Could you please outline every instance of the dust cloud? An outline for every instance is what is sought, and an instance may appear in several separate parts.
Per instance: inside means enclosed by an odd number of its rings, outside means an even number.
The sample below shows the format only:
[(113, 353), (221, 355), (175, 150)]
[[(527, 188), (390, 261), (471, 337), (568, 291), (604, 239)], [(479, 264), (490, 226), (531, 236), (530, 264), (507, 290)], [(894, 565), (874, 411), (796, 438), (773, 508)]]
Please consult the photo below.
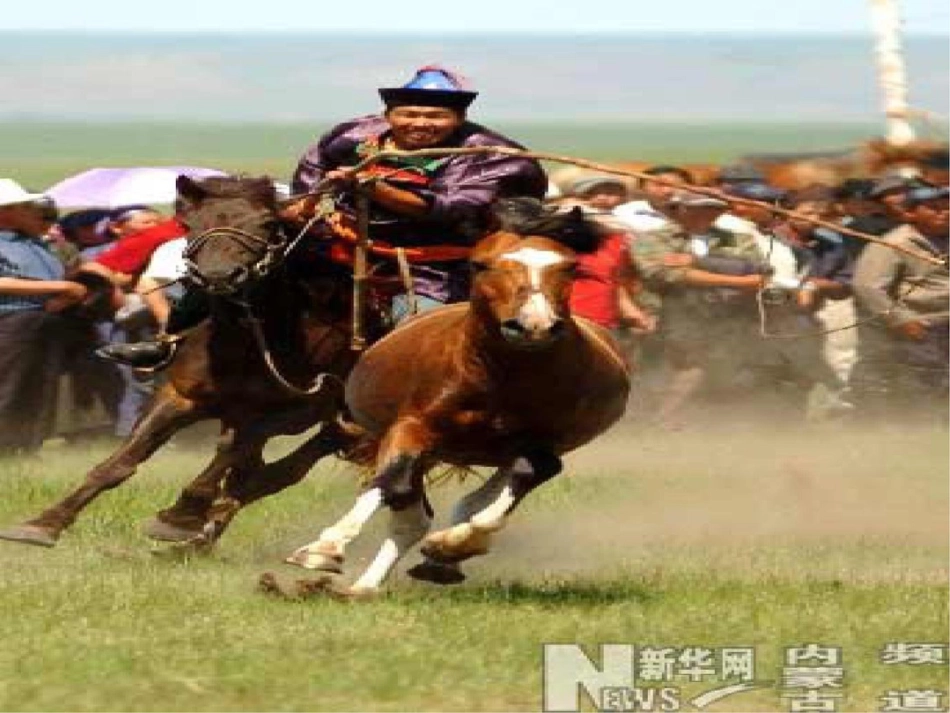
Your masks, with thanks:
[[(770, 420), (753, 415), (746, 419), (698, 421), (681, 431), (665, 431), (628, 419), (599, 440), (567, 458), (563, 475), (533, 493), (512, 517), (490, 556), (466, 565), (466, 572), (478, 577), (604, 575), (658, 570), (758, 578), (832, 578), (853, 581), (945, 581), (947, 577), (948, 507), (948, 433), (941, 425), (902, 422), (874, 426), (838, 423), (802, 424), (788, 419)], [(456, 486), (434, 492), (438, 510), (444, 513), (463, 488)]]

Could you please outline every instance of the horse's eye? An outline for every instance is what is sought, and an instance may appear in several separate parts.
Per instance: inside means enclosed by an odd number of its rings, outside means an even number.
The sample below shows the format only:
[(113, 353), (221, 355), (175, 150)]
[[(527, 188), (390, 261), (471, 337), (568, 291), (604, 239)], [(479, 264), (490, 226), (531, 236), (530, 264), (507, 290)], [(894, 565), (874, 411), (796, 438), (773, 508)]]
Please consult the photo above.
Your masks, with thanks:
[(485, 263), (474, 261), (470, 261), (470, 267), (473, 274), (476, 274), (484, 272), (488, 270), (489, 266)]

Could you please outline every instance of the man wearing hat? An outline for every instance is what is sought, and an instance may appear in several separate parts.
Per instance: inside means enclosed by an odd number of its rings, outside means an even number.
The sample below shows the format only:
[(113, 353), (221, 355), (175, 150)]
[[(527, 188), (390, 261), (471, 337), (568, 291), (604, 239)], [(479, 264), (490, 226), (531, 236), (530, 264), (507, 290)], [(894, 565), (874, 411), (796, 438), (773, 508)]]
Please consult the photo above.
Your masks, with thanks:
[(931, 185), (916, 177), (909, 177), (898, 174), (886, 174), (873, 183), (869, 192), (869, 198), (881, 206), (885, 215), (890, 219), (891, 223), (887, 232), (906, 222), (908, 218), (905, 208), (904, 200), (907, 193), (914, 188), (925, 187)]
[(883, 237), (886, 242), (922, 254), (940, 258), (944, 263), (937, 265), (878, 244), (867, 245), (856, 265), (853, 286), (858, 304), (867, 321), (860, 323), (859, 356), (851, 382), (856, 404), (870, 415), (879, 415), (898, 407), (930, 405), (945, 417), (948, 391), (948, 301), (950, 297), (950, 277), (947, 270), (948, 234), (950, 227), (950, 188), (923, 185), (906, 190), (902, 206), (908, 221)]
[[(383, 160), (356, 174), (352, 168), (370, 155), (389, 149), (407, 150), (491, 146), (524, 148), (510, 139), (467, 120), (467, 109), (478, 94), (465, 88), (462, 79), (444, 68), (426, 65), (404, 86), (378, 89), (385, 107), (383, 113), (359, 117), (339, 124), (306, 149), (293, 175), (292, 190), (295, 195), (310, 192), (326, 181), (337, 185), (336, 209), (328, 221), (332, 229), (323, 229), (310, 246), (322, 257), (348, 266), (352, 264), (352, 244), (343, 243), (343, 235), (352, 241), (356, 220), (353, 196), (357, 187), (370, 198), (370, 236), (375, 247), (402, 248), (413, 255), (409, 266), (416, 309), (421, 310), (468, 299), (468, 249), (485, 233), (490, 221), (489, 205), (499, 197), (526, 196), (542, 199), (549, 183), (540, 165), (535, 160), (491, 154), (432, 157), (405, 157)], [(174, 348), (175, 338), (164, 335), (159, 341), (112, 346), (102, 355), (139, 367), (153, 367), (166, 361)], [(182, 332), (204, 318), (200, 310), (173, 309), (166, 332)], [(392, 315), (395, 322), (411, 314), (413, 305), (406, 293), (393, 299)], [(301, 201), (285, 209), (284, 218), (304, 224), (307, 201)], [(399, 271), (394, 259), (379, 265), (373, 275), (398, 279)]]
[(0, 454), (34, 450), (40, 446), (50, 427), (61, 363), (59, 320), (55, 313), (83, 300), (87, 289), (76, 282), (65, 280), (63, 264), (55, 257), (41, 238), (48, 226), (39, 204), (46, 196), (28, 192), (12, 179), (2, 178), (0, 182)]
[(638, 188), (643, 197), (618, 205), (613, 211), (614, 215), (625, 224), (637, 235), (667, 226), (669, 221), (666, 211), (668, 201), (680, 188), (694, 183), (693, 177), (687, 170), (677, 166), (667, 165), (654, 165), (644, 170), (643, 174), (661, 179), (662, 183), (650, 180), (642, 180)]
[(708, 378), (712, 370), (725, 367), (731, 376), (736, 370), (736, 344), (750, 341), (756, 334), (755, 292), (763, 285), (769, 270), (752, 240), (718, 228), (714, 225), (730, 206), (725, 201), (682, 190), (670, 198), (667, 210), (670, 221), (666, 226), (643, 233), (632, 244), (633, 262), (645, 289), (640, 298), (642, 303), (657, 315), (665, 360), (673, 372), (664, 386), (656, 417), (661, 424), (673, 425), (678, 422), (682, 409)]
[[(385, 107), (383, 114), (360, 117), (336, 126), (303, 153), (291, 184), (295, 194), (312, 190), (323, 180), (335, 181), (345, 195), (358, 185), (367, 192), (371, 203), (370, 238), (397, 247), (427, 249), (434, 259), (414, 261), (410, 268), (419, 309), (468, 299), (466, 249), (474, 244), (489, 226), (489, 207), (497, 198), (516, 196), (544, 197), (548, 180), (536, 160), (492, 154), (434, 157), (409, 157), (380, 161), (358, 175), (348, 169), (382, 149), (406, 150), (492, 146), (524, 148), (515, 142), (467, 119), (467, 109), (476, 97), (454, 73), (433, 65), (419, 69), (412, 80), (403, 86), (378, 90)], [(392, 310), (397, 321), (407, 313), (405, 295), (397, 297)], [(352, 212), (347, 195), (339, 201), (342, 212)], [(455, 248), (456, 259), (439, 259), (454, 252), (442, 247)]]

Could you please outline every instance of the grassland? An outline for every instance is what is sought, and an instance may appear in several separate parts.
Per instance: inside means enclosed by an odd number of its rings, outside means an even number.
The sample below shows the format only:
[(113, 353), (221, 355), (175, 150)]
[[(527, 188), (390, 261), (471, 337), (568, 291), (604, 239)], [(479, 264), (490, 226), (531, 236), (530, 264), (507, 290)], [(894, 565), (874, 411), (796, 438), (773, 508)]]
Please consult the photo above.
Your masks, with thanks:
[[(53, 551), (0, 543), (0, 617), (0, 709), (61, 711), (424, 710), (538, 710), (541, 704), (541, 642), (624, 643), (678, 647), (757, 646), (757, 679), (773, 685), (713, 704), (711, 711), (787, 711), (779, 695), (783, 647), (815, 642), (843, 647), (846, 682), (840, 711), (876, 711), (887, 689), (946, 689), (946, 667), (881, 664), (877, 654), (885, 643), (947, 641), (947, 433), (941, 429), (858, 429), (721, 424), (695, 431), (657, 434), (628, 423), (570, 459), (570, 472), (536, 493), (514, 519), (491, 556), (468, 565), (469, 582), (444, 590), (396, 576), (388, 595), (369, 602), (346, 604), (321, 599), (292, 602), (266, 598), (254, 589), (263, 570), (301, 577), (278, 560), (349, 506), (353, 475), (341, 465), (322, 465), (303, 485), (252, 508), (239, 519), (211, 558), (175, 562), (154, 557), (138, 529), (140, 522), (168, 501), (206, 456), (181, 447), (159, 454), (134, 480), (95, 503)], [(15, 522), (55, 499), (105, 452), (46, 448), (36, 460), (0, 462), (0, 525)], [(442, 512), (465, 484), (436, 489), (437, 509)], [(349, 559), (351, 576), (372, 551), (372, 536)], [(705, 687), (683, 684), (688, 693)]]
[[(329, 126), (294, 123), (281, 124), (117, 123), (0, 122), (0, 176), (12, 177), (24, 184), (40, 190), (74, 173), (91, 167), (163, 164), (203, 165), (227, 170), (269, 174), (287, 180), (304, 148)], [(491, 125), (535, 149), (598, 160), (695, 161), (729, 161), (746, 152), (805, 151), (846, 148), (879, 132), (881, 128), (866, 124), (790, 123), (578, 123), (553, 121), (546, 123), (504, 123)]]

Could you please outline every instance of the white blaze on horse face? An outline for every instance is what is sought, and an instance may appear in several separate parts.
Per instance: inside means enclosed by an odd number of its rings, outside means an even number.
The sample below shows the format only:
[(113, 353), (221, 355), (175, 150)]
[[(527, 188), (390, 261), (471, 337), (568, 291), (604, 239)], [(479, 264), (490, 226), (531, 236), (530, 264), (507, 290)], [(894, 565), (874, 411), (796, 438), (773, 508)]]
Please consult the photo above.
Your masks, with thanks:
[(542, 250), (529, 247), (525, 247), (502, 255), (501, 258), (522, 264), (527, 270), (532, 293), (519, 310), (518, 320), (528, 331), (545, 331), (551, 328), (557, 320), (557, 316), (551, 304), (541, 290), (543, 270), (548, 267), (565, 261), (564, 256), (554, 251)]

